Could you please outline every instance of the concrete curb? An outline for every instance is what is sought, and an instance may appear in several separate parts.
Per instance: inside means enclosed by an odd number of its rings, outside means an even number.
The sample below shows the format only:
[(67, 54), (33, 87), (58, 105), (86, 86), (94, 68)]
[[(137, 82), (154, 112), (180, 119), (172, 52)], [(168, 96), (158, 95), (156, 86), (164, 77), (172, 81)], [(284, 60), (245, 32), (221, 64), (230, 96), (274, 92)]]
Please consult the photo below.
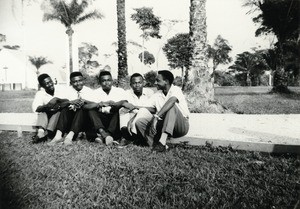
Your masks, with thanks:
[[(300, 114), (278, 115), (257, 115), (235, 114), (216, 114), (192, 113), (189, 120), (190, 124), (190, 129), (187, 135), (178, 139), (172, 139), (170, 143), (186, 143), (192, 145), (205, 145), (207, 142), (213, 146), (230, 146), (234, 149), (267, 152), (285, 153), (287, 152), (300, 154)], [(0, 113), (0, 130), (14, 130), (18, 132), (18, 136), (22, 136), (22, 131), (35, 131), (36, 115), (35, 113)]]

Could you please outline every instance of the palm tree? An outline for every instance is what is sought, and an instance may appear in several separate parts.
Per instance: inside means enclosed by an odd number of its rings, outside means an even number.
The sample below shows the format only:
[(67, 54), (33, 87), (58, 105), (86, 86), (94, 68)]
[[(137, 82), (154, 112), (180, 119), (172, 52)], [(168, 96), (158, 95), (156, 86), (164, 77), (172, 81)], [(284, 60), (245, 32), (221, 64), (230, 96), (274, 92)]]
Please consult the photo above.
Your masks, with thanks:
[(45, 57), (40, 56), (38, 57), (33, 56), (29, 56), (29, 59), (30, 63), (36, 67), (36, 71), (37, 77), (40, 73), (39, 70), (41, 66), (45, 65), (46, 64), (52, 64), (52, 61), (49, 60)]
[(122, 86), (123, 81), (126, 77), (128, 74), (127, 55), (127, 49), (126, 34), (126, 30), (125, 11), (125, 0), (117, 0), (117, 8), (118, 36), (118, 48), (117, 52), (118, 56), (118, 81), (121, 86)]
[(214, 92), (212, 74), (212, 70), (209, 70), (208, 66), (207, 45), (207, 37), (206, 14), (206, 0), (191, 0), (190, 13), (190, 33), (191, 55), (191, 62), (189, 78), (190, 83), (188, 85), (192, 90), (188, 92), (187, 98), (190, 105), (196, 106), (196, 111), (203, 112), (225, 112), (224, 108), (214, 100)]
[[(47, 9), (44, 14), (43, 21), (49, 21), (51, 20), (58, 21), (64, 25), (67, 28), (66, 33), (68, 35), (69, 43), (69, 68), (70, 74), (73, 70), (73, 66), (72, 47), (72, 36), (74, 32), (73, 28), (72, 30), (73, 25), (75, 25), (83, 22), (89, 19), (94, 19), (99, 18), (100, 20), (103, 16), (102, 14), (95, 10), (87, 13), (85, 13), (85, 11), (88, 6), (88, 1), (86, 0), (79, 1), (77, 0), (73, 0), (69, 3), (67, 3), (62, 0), (49, 0), (49, 5), (45, 6), (45, 10)], [(50, 7), (50, 11), (48, 10)]]
[(263, 52), (259, 51), (252, 53), (246, 51), (240, 54), (238, 54), (236, 60), (233, 65), (228, 68), (233, 69), (238, 73), (238, 74), (243, 76), (244, 75), (246, 79), (246, 85), (249, 86), (255, 85), (260, 82), (259, 81), (259, 76), (262, 75), (265, 70), (269, 69), (269, 67), (266, 61), (263, 57)]

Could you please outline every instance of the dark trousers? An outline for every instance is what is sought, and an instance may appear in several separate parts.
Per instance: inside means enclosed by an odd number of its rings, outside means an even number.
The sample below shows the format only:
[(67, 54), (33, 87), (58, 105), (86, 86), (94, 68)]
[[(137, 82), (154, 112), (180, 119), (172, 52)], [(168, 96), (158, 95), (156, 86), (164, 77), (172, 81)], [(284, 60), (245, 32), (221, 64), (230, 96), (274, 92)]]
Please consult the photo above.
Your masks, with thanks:
[(64, 108), (61, 112), (59, 120), (57, 126), (57, 130), (59, 130), (63, 133), (66, 133), (70, 131), (73, 131), (76, 136), (79, 132), (85, 132), (88, 140), (92, 140), (96, 138), (96, 133), (92, 128), (91, 122), (88, 116), (88, 112), (87, 111), (82, 109), (78, 109), (77, 111), (69, 110), (68, 108)]
[(92, 126), (98, 133), (99, 128), (103, 129), (108, 132), (116, 139), (120, 138), (121, 132), (120, 134), (119, 119), (119, 113), (118, 111), (111, 113), (105, 113), (99, 112), (95, 110), (89, 110), (88, 113)]
[[(66, 133), (70, 131), (72, 124), (73, 126), (73, 121), (75, 116), (77, 112), (78, 111), (69, 110), (68, 107), (65, 107), (61, 112), (57, 125), (57, 130), (59, 130), (63, 133)], [(78, 112), (80, 111), (79, 109)]]

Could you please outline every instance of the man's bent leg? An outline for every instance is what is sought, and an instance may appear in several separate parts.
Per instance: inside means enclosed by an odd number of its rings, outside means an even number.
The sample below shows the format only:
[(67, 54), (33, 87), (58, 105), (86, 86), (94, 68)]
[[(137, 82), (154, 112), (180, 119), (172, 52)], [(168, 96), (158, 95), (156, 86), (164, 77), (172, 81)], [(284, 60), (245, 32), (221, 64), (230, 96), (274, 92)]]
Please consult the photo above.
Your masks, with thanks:
[(119, 118), (120, 118), (118, 110), (117, 112), (111, 113), (110, 114), (110, 119), (109, 124), (107, 128), (107, 130), (113, 137), (113, 138), (117, 139), (120, 138), (121, 134), (120, 129), (120, 122)]
[(149, 128), (151, 125), (151, 123), (153, 116), (146, 108), (141, 108), (137, 114), (137, 119), (133, 122), (135, 122), (135, 126), (137, 130), (147, 142), (147, 143), (151, 148), (153, 145), (153, 141), (154, 135), (150, 133), (149, 132)]
[(73, 119), (74, 119), (76, 112), (72, 111), (74, 110), (69, 110), (67, 106), (66, 108), (63, 109), (60, 114), (59, 119), (57, 123), (57, 130), (59, 130), (63, 133), (65, 133), (69, 131), (71, 127)]
[(54, 114), (50, 117), (47, 127), (47, 131), (48, 130), (53, 132), (56, 128), (57, 124), (60, 114), (60, 112), (58, 112)]
[(47, 140), (47, 136), (45, 135), (45, 131), (47, 127), (48, 121), (48, 117), (46, 113), (38, 113), (37, 116), (37, 122), (36, 126), (38, 127), (36, 136), (34, 136), (32, 137), (33, 141), (33, 143), (38, 143), (42, 141), (46, 141)]
[(127, 127), (127, 124), (131, 117), (131, 113), (129, 113), (129, 110), (125, 108), (121, 108), (119, 111), (120, 123), (120, 128), (125, 127)]
[(37, 116), (37, 126), (42, 128), (46, 130), (47, 129), (48, 121), (48, 117), (46, 113), (42, 112), (43, 113), (38, 113)]
[[(104, 140), (106, 144), (107, 145), (108, 145), (112, 144), (113, 140), (113, 137), (107, 132), (107, 128), (110, 126), (111, 118), (114, 116), (111, 114), (107, 114), (100, 112), (98, 112), (94, 110), (90, 110), (88, 113), (89, 117), (95, 131), (99, 133)], [(119, 127), (119, 114), (118, 114), (114, 117), (117, 117), (117, 124)]]
[(159, 136), (159, 142), (154, 148), (154, 150), (161, 152), (163, 152), (167, 150), (166, 141), (168, 136), (179, 137), (183, 136), (187, 133), (189, 128), (188, 123), (188, 119), (184, 117), (176, 105), (174, 105), (165, 115), (162, 122), (161, 120), (158, 125), (158, 131), (157, 136)]
[(162, 133), (166, 133), (171, 136), (177, 138), (175, 137), (180, 137), (186, 135), (189, 129), (188, 119), (184, 117), (176, 105), (174, 105), (165, 115), (163, 122), (163, 126), (161, 131)]

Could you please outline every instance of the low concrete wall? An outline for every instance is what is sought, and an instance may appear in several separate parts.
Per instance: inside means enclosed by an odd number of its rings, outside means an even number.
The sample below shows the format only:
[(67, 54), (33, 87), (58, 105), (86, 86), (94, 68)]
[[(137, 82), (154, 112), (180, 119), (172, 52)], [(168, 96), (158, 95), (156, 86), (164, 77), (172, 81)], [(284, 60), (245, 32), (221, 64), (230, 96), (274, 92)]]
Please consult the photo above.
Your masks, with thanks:
[[(250, 115), (228, 114), (195, 114), (190, 114), (190, 128), (188, 134), (181, 138), (175, 139), (171, 139), (170, 143), (186, 143), (192, 145), (205, 145), (207, 142), (213, 146), (230, 146), (235, 149), (268, 152), (290, 152), (300, 154), (300, 130), (299, 126), (300, 118), (300, 114), (282, 115)], [(23, 131), (36, 131), (35, 127), (37, 116), (35, 113), (0, 113), (0, 130), (17, 130), (20, 137)]]

